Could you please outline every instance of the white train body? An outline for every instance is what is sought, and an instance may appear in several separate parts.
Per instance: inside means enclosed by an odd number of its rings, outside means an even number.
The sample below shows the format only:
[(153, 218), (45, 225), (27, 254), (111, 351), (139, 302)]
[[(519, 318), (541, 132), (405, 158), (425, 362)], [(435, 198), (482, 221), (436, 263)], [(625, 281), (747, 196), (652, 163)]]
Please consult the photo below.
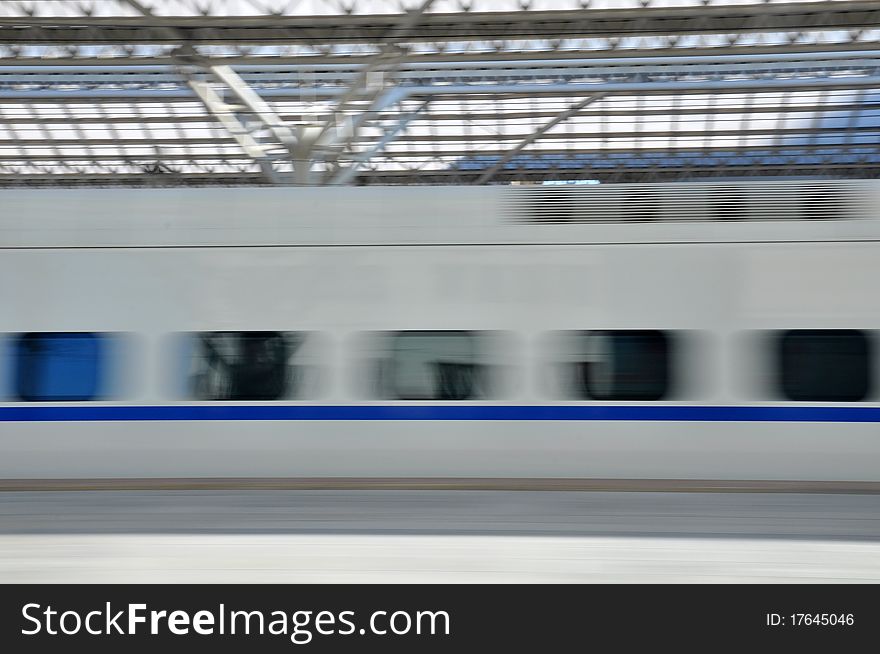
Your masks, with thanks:
[[(880, 383), (858, 402), (795, 402), (779, 395), (773, 358), (759, 342), (767, 332), (806, 329), (880, 330), (880, 211), (873, 211), (880, 188), (872, 183), (828, 184), (858, 200), (832, 220), (806, 220), (786, 213), (802, 184), (728, 184), (752, 200), (746, 220), (707, 220), (711, 184), (662, 186), (653, 222), (627, 223), (609, 209), (626, 187), (570, 190), (582, 206), (608, 209), (608, 219), (580, 220), (568, 205), (562, 223), (511, 216), (511, 202), (545, 189), (479, 188), (231, 189), (3, 191), (0, 197), (0, 398), (0, 479), (318, 477), (568, 478), (880, 481)], [(268, 330), (308, 332), (306, 397), (274, 401), (201, 401), (183, 396), (175, 333)], [(409, 330), (498, 332), (488, 357), (497, 381), (491, 398), (456, 401), (376, 398), (370, 390), (374, 334)], [(559, 333), (571, 330), (661, 330), (676, 335), (675, 392), (660, 400), (610, 401), (570, 398), (560, 371)], [(12, 390), (10, 338), (28, 332), (100, 332), (126, 335), (113, 399), (78, 402), (23, 402)], [(880, 348), (871, 349), (872, 376), (880, 377)]]

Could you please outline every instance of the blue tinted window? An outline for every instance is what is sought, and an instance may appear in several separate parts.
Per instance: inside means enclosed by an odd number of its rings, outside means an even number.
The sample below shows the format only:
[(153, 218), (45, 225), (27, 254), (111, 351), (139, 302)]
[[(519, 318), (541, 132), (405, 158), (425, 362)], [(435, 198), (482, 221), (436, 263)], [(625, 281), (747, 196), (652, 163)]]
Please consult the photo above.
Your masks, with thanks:
[(18, 336), (15, 345), (16, 372), (15, 377), (15, 390), (20, 399), (26, 401), (77, 401), (97, 399), (100, 394), (105, 355), (105, 346), (102, 335), (89, 333), (28, 333)]

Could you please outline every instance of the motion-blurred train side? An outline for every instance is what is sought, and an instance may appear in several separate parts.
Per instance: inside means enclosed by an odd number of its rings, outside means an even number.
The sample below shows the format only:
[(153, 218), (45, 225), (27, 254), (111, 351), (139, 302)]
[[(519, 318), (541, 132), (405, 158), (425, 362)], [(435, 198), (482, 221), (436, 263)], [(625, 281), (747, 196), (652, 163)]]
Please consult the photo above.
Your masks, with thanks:
[(0, 479), (157, 478), (520, 478), (880, 481), (880, 185), (870, 182), (803, 181), (559, 187), (3, 190), (0, 201)]

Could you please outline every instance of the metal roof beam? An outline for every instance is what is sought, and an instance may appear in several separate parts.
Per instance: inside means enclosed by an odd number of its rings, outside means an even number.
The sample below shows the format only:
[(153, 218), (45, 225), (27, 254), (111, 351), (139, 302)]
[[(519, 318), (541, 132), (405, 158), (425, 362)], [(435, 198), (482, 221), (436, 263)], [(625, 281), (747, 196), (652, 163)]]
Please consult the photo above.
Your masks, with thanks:
[[(322, 155), (331, 171), (337, 169), (339, 156), (354, 143), (365, 123), (373, 119), (383, 110), (406, 97), (406, 91), (393, 86), (396, 73), (405, 60), (406, 50), (394, 44), (411, 34), (435, 0), (422, 0), (420, 5), (406, 14), (388, 34), (387, 43), (373, 61), (363, 67), (345, 92), (340, 97), (327, 120), (317, 129), (312, 143), (313, 153)], [(348, 115), (357, 100), (360, 104), (359, 111), (354, 115)]]
[(273, 183), (280, 183), (281, 179), (274, 170), (270, 153), (270, 149), (267, 145), (259, 143), (254, 137), (250, 128), (239, 120), (236, 114), (237, 108), (225, 102), (209, 82), (193, 79), (188, 79), (188, 84), (204, 105), (210, 116), (217, 120), (236, 141), (245, 153), (257, 162), (269, 181)]
[[(796, 142), (784, 142), (784, 138), (801, 137), (814, 139), (824, 134), (829, 141), (832, 136), (842, 135), (848, 136), (850, 132), (880, 136), (880, 126), (860, 129), (849, 124), (837, 127), (815, 127), (816, 120), (813, 125), (805, 127), (691, 130), (684, 129), (662, 130), (635, 129), (608, 134), (576, 132), (572, 133), (546, 134), (539, 137), (543, 141), (565, 141), (585, 145), (598, 140), (610, 143), (648, 138), (672, 139), (671, 149), (677, 149), (673, 139), (687, 138), (704, 141), (722, 137), (739, 137), (742, 142), (750, 138), (781, 136), (777, 148), (800, 147)], [(473, 134), (467, 137), (456, 135), (417, 135), (402, 137), (403, 130), (417, 117), (417, 111), (404, 117), (399, 124), (387, 131), (379, 141), (366, 137), (356, 142), (368, 148), (352, 156), (350, 160), (356, 160), (368, 153), (372, 155), (385, 148), (393, 141), (403, 144), (425, 145), (431, 143), (444, 144), (438, 152), (462, 156), (474, 153), (466, 147), (471, 143), (501, 143), (514, 140), (521, 146), (532, 134), (479, 135)], [(158, 139), (150, 138), (125, 138), (121, 136), (107, 139), (20, 139), (16, 142), (21, 150), (68, 147), (118, 147), (123, 155), (125, 147), (172, 147), (188, 145), (211, 145), (228, 146), (242, 143), (230, 134), (230, 138), (188, 137)], [(265, 156), (257, 143), (258, 149), (245, 153), (255, 159), (265, 158), (271, 161), (278, 161), (279, 157)], [(847, 138), (840, 138), (840, 143), (845, 145)], [(64, 158), (75, 158), (75, 155), (64, 155)], [(510, 156), (514, 157), (522, 151), (518, 150)], [(0, 154), (6, 145), (0, 145)], [(494, 151), (506, 153), (510, 150)]]
[[(307, 127), (302, 125), (290, 125), (255, 91), (231, 68), (223, 65), (219, 66), (204, 65), (204, 72), (222, 84), (222, 88), (232, 95), (239, 104), (225, 104), (209, 82), (197, 79), (197, 75), (191, 68), (191, 62), (185, 61), (180, 70), (187, 78), (187, 83), (200, 97), (210, 113), (218, 119), (238, 140), (242, 128), (248, 134), (250, 139), (256, 141), (251, 134), (256, 132), (249, 120), (247, 126), (239, 120), (237, 115), (254, 118), (257, 122), (256, 127), (266, 129), (271, 134), (273, 142), (257, 143), (263, 154), (255, 158), (271, 182), (278, 184), (291, 181), (275, 170), (273, 162), (288, 161), (293, 165), (293, 182), (300, 184), (308, 184), (311, 166), (309, 151), (312, 138)], [(209, 104), (204, 100), (205, 88), (215, 95), (215, 100)]]
[[(600, 156), (609, 161), (621, 158), (648, 158), (644, 155), (656, 155), (655, 157), (678, 157), (684, 155), (699, 157), (732, 156), (754, 153), (763, 157), (791, 156), (826, 150), (843, 151), (848, 149), (856, 151), (880, 149), (879, 140), (871, 143), (846, 145), (840, 142), (832, 142), (823, 144), (737, 145), (712, 144), (695, 146), (663, 146), (639, 148), (635, 155), (631, 148), (588, 147), (587, 143), (579, 143), (577, 148), (547, 148), (533, 154), (538, 157), (569, 158), (583, 156)], [(0, 151), (0, 164), (6, 161), (58, 161), (62, 159), (69, 162), (86, 161), (121, 161), (126, 159), (134, 161), (155, 160), (154, 154), (110, 153), (64, 154), (8, 154)], [(423, 162), (438, 158), (445, 160), (456, 160), (476, 157), (484, 158), (503, 157), (508, 149), (482, 150), (477, 153), (453, 149), (442, 151), (433, 148), (396, 153), (386, 153), (383, 157), (401, 160), (418, 160)], [(236, 153), (192, 152), (167, 153), (162, 156), (168, 160), (183, 161), (218, 161), (222, 160), (246, 163), (252, 160)], [(151, 147), (149, 143), (144, 143), (145, 148)], [(592, 141), (604, 140), (598, 137)]]
[[(541, 96), (577, 96), (596, 93), (619, 94), (726, 93), (741, 93), (746, 91), (792, 90), (813, 90), (830, 87), (843, 89), (880, 88), (880, 74), (832, 77), (735, 80), (631, 82), (563, 83), (484, 83), (439, 85), (397, 86), (409, 96), (424, 99), (432, 97), (463, 98), (468, 99), (482, 96), (511, 98)], [(191, 100), (192, 96), (182, 89), (108, 89), (84, 90), (0, 89), (0, 103), (22, 100), (100, 101), (143, 99)], [(337, 98), (343, 93), (340, 89), (287, 89), (267, 88), (261, 90), (261, 96), (296, 101)]]
[(387, 132), (380, 140), (370, 147), (352, 158), (351, 162), (347, 167), (339, 168), (331, 179), (329, 183), (333, 185), (341, 185), (346, 184), (353, 180), (365, 163), (381, 151), (392, 141), (405, 131), (408, 125), (428, 106), (429, 102), (425, 101), (419, 108), (402, 118), (395, 127)]
[(212, 76), (220, 80), (245, 107), (270, 130), (278, 141), (292, 148), (297, 144), (297, 138), (290, 126), (269, 106), (267, 102), (252, 89), (248, 85), (233, 69), (225, 65), (212, 65), (208, 69)]
[[(59, 116), (47, 117), (32, 115), (0, 113), (0, 124), (38, 125), (42, 124), (89, 125), (163, 124), (167, 125), (211, 122), (203, 114), (173, 115), (133, 115), (130, 108), (126, 108), (124, 113), (108, 113), (104, 104), (96, 104), (94, 116)], [(788, 106), (777, 104), (736, 104), (715, 107), (712, 111), (720, 115), (748, 113), (753, 114), (773, 114), (784, 111), (793, 114), (812, 114), (818, 111), (849, 112), (880, 107), (880, 91), (874, 101), (867, 96), (868, 90), (864, 89), (857, 94), (864, 96), (859, 102), (830, 102), (826, 105), (813, 103)], [(493, 111), (445, 112), (440, 107), (434, 111), (423, 111), (418, 118), (425, 121), (458, 123), (464, 120), (478, 121), (522, 120), (532, 118), (553, 118), (559, 111), (540, 109), (534, 111), (514, 110), (503, 112)], [(628, 107), (617, 107), (611, 102), (601, 110), (584, 109), (579, 115), (583, 117), (597, 117), (601, 115), (620, 117), (643, 116), (684, 116), (706, 114), (706, 106), (686, 107), (670, 105), (658, 108), (642, 108), (637, 111)], [(389, 121), (399, 119), (400, 112), (395, 109), (378, 114), (376, 121)], [(281, 112), (280, 117), (286, 121), (296, 120), (301, 114), (288, 114)], [(62, 103), (57, 105), (60, 110), (68, 105)], [(752, 92), (752, 98), (760, 95)]]
[[(188, 42), (175, 52), (176, 69), (212, 116), (234, 137), (246, 154), (254, 159), (270, 182), (281, 183), (282, 179), (273, 166), (273, 160), (285, 151), (293, 155), (297, 148), (299, 140), (292, 130), (252, 88), (234, 71), (227, 65), (213, 65), (194, 50)], [(139, 18), (151, 23), (158, 23), (155, 33), (165, 38), (181, 38), (181, 28), (177, 22), (167, 23), (138, 0), (121, 0), (141, 14)], [(254, 130), (238, 118), (239, 109), (254, 116), (272, 135), (281, 146), (281, 150), (269, 144), (260, 144), (253, 135)], [(242, 104), (240, 108), (225, 102), (208, 81), (200, 79), (197, 72), (199, 68), (220, 82)]]
[[(795, 74), (802, 78), (823, 77), (845, 74), (850, 77), (876, 70), (880, 64), (880, 54), (875, 49), (843, 53), (819, 53), (807, 54), (777, 53), (772, 55), (702, 56), (649, 57), (635, 60), (629, 58), (611, 57), (588, 59), (547, 59), (488, 62), (473, 58), (467, 61), (427, 63), (419, 61), (402, 52), (394, 51), (383, 52), (365, 67), (353, 64), (325, 65), (307, 63), (291, 64), (236, 65), (237, 74), (249, 85), (283, 85), (289, 88), (318, 88), (322, 85), (330, 85), (341, 94), (339, 101), (343, 105), (361, 98), (366, 87), (378, 87), (370, 81), (371, 73), (398, 70), (402, 84), (417, 85), (428, 79), (440, 79), (448, 83), (489, 80), (501, 77), (526, 81), (551, 77), (567, 82), (592, 81), (614, 81), (622, 78), (673, 81), (703, 77), (714, 78), (759, 76), (763, 79)], [(61, 66), (48, 61), (39, 66), (7, 66), (0, 69), (0, 77), (6, 84), (50, 87), (54, 84), (68, 87), (79, 84), (93, 88), (101, 84), (117, 86), (123, 84), (141, 87), (180, 82), (175, 70), (184, 51), (179, 51), (176, 65), (138, 66), (108, 65), (92, 66)], [(219, 66), (222, 59), (207, 58), (192, 51), (189, 64), (198, 67)]]
[(209, 83), (201, 81), (193, 80), (189, 83), (193, 90), (206, 107), (210, 115), (219, 122), (241, 147), (245, 154), (254, 159), (260, 159), (266, 157), (266, 148), (255, 140), (251, 135), (251, 131), (236, 118), (232, 107), (225, 102)]
[[(209, 82), (198, 78), (187, 63), (202, 64), (201, 57), (193, 56), (190, 61), (181, 62), (178, 55), (176, 70), (184, 79), (189, 87), (201, 101), (210, 116), (217, 120), (237, 142), (244, 152), (256, 162), (264, 175), (270, 182), (277, 183), (281, 181), (273, 166), (269, 147), (261, 144), (254, 138), (252, 130), (238, 118), (235, 107), (225, 102)], [(229, 69), (230, 77), (229, 82), (224, 79), (227, 66), (208, 67), (208, 72), (220, 79), (247, 108), (258, 113), (260, 100), (258, 96), (254, 99), (255, 94), (247, 88), (243, 81)], [(142, 18), (149, 21), (157, 21), (158, 17), (147, 7), (138, 0), (120, 0), (140, 13)], [(169, 39), (179, 38), (181, 34), (178, 27), (173, 24), (157, 26), (155, 33)], [(265, 122), (264, 118), (258, 114), (260, 120)], [(257, 110), (251, 105), (257, 105)]]
[(579, 113), (585, 107), (601, 99), (605, 94), (598, 93), (588, 97), (576, 103), (560, 114), (540, 127), (532, 133), (526, 136), (518, 143), (501, 157), (498, 162), (486, 170), (474, 183), (481, 184), (486, 182), (500, 169), (524, 149), (539, 139), (551, 129)]
[[(863, 52), (866, 47), (877, 46), (877, 38), (853, 41), (828, 43), (818, 40), (829, 35), (819, 32), (816, 40), (780, 43), (775, 45), (733, 44), (700, 47), (660, 45), (621, 49), (612, 44), (595, 43), (592, 50), (571, 47), (563, 50), (550, 47), (524, 50), (521, 42), (503, 43), (460, 52), (450, 52), (446, 49), (429, 52), (410, 51), (410, 60), (426, 63), (467, 63), (477, 59), (488, 62), (533, 61), (556, 61), (564, 59), (587, 60), (606, 57), (610, 54), (635, 60), (645, 57), (706, 56), (725, 56), (769, 54), (842, 54)], [(33, 46), (26, 52), (19, 46), (5, 46), (0, 43), (0, 66), (36, 66), (51, 65), (55, 66), (106, 65), (110, 62), (117, 65), (168, 65), (173, 63), (172, 46), (154, 46), (155, 52), (137, 54), (115, 46), (87, 45), (67, 45), (62, 53), (53, 48), (51, 52), (32, 54)], [(376, 53), (362, 54), (325, 54), (318, 52), (289, 52), (290, 48), (263, 48), (255, 54), (249, 46), (232, 47), (228, 52), (213, 54), (211, 58), (234, 66), (251, 65), (364, 65), (374, 58)], [(14, 47), (18, 54), (9, 54)]]
[[(819, 165), (812, 163), (767, 164), (759, 167), (726, 165), (718, 166), (669, 169), (636, 170), (623, 168), (607, 169), (554, 169), (502, 172), (496, 177), (497, 181), (538, 183), (548, 180), (596, 179), (606, 183), (628, 182), (633, 183), (718, 179), (774, 175), (782, 177), (801, 176), (863, 179), (880, 177), (880, 162), (864, 162), (859, 164), (827, 163)], [(172, 187), (261, 186), (267, 183), (259, 172), (180, 172), (172, 170), (161, 174), (144, 172), (128, 173), (107, 171), (103, 173), (0, 173), (0, 187), (114, 187), (163, 186)], [(458, 183), (470, 183), (479, 172), (448, 170), (394, 171), (365, 173), (360, 178), (363, 184), (407, 184), (449, 184), (452, 179)]]
[[(880, 7), (875, 0), (851, 0), (847, 2), (756, 3), (745, 5), (707, 5), (696, 10), (695, 6), (542, 11), (426, 13), (418, 25), (406, 34), (405, 40), (411, 42), (556, 38), (654, 36), (721, 33), (736, 34), (747, 32), (801, 32), (810, 28), (852, 32), (875, 28), (880, 22)], [(384, 42), (399, 25), (401, 14), (366, 14), (313, 16), (291, 15), (233, 16), (162, 16), (146, 14), (142, 16), (89, 17), (85, 25), (82, 17), (0, 15), (0, 42), (10, 44), (163, 44), (232, 44), (241, 43), (288, 44)], [(174, 34), (167, 33), (164, 28), (173, 28)]]

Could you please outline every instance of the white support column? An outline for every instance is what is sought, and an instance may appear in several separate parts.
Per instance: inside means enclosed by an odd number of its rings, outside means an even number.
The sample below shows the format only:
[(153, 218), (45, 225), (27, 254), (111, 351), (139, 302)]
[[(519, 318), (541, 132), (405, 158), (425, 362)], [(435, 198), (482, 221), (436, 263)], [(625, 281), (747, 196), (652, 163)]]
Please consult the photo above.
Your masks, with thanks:
[(351, 181), (357, 174), (364, 163), (381, 151), (384, 147), (398, 136), (401, 132), (405, 130), (409, 123), (425, 110), (430, 101), (425, 101), (419, 108), (403, 117), (397, 125), (389, 131), (373, 146), (354, 157), (348, 167), (339, 169), (329, 182), (332, 185), (344, 185)]
[(243, 113), (252, 114), (251, 108), (243, 104), (230, 104), (223, 99), (210, 81), (198, 77), (185, 67), (181, 66), (178, 71), (187, 79), (187, 84), (201, 101), (209, 114), (219, 122), (236, 141), (243, 151), (258, 164), (264, 176), (271, 184), (280, 184), (284, 181), (282, 177), (275, 169), (273, 161), (290, 157), (291, 149), (295, 142), (282, 143), (260, 142), (254, 137), (254, 128), (240, 120), (238, 116)]
[(234, 115), (234, 107), (225, 103), (219, 95), (209, 83), (191, 79), (188, 84), (196, 94), (208, 110), (235, 139), (247, 155), (255, 159), (263, 158), (266, 154), (266, 149), (252, 137), (249, 130)]
[(353, 105), (356, 101), (360, 104), (368, 103), (372, 104), (380, 93), (386, 89), (386, 83), (388, 76), (397, 68), (404, 58), (402, 54), (389, 51), (384, 51), (362, 69), (337, 102), (330, 116), (321, 126), (315, 138), (324, 145), (329, 145), (340, 139), (340, 135), (348, 135), (354, 132), (354, 120), (349, 118), (346, 112), (354, 109)]
[[(338, 168), (338, 161), (344, 152), (352, 147), (362, 127), (384, 109), (407, 97), (408, 91), (394, 86), (393, 82), (400, 65), (407, 60), (407, 51), (394, 43), (404, 38), (419, 22), (435, 0), (423, 0), (419, 7), (409, 11), (396, 27), (385, 38), (387, 45), (372, 61), (365, 65), (339, 100), (328, 118), (318, 129), (313, 146), (313, 155), (320, 157), (332, 168)], [(345, 172), (336, 172), (332, 179), (352, 179)], [(383, 145), (370, 149), (376, 153)], [(353, 173), (359, 168), (363, 161), (359, 161)], [(353, 111), (358, 112), (353, 117), (348, 114)]]
[[(377, 97), (373, 98), (369, 105), (363, 108), (335, 130), (328, 132), (322, 128), (314, 146), (315, 154), (322, 157), (332, 168), (345, 152), (353, 147), (361, 128), (368, 122), (373, 119), (386, 109), (408, 98), (409, 92), (406, 88), (398, 87), (391, 87)], [(323, 139), (319, 138), (321, 134), (325, 135)]]
[(267, 127), (278, 141), (292, 150), (299, 143), (296, 134), (267, 103), (252, 89), (247, 84), (233, 69), (225, 65), (208, 67), (210, 74), (223, 83), (242, 104), (262, 123)]
[[(202, 102), (206, 109), (233, 137), (246, 154), (257, 162), (265, 177), (273, 184), (279, 184), (283, 181), (273, 164), (273, 160), (287, 159), (293, 162), (295, 180), (299, 183), (309, 183), (311, 164), (307, 153), (303, 154), (301, 144), (294, 129), (283, 121), (265, 100), (258, 95), (232, 68), (226, 65), (211, 65), (210, 59), (200, 56), (193, 48), (184, 46), (184, 54), (178, 54), (179, 64), (176, 69), (186, 80), (188, 85)], [(277, 143), (260, 143), (253, 137), (253, 130), (239, 120), (238, 114), (252, 115), (263, 126), (268, 129)], [(234, 106), (226, 103), (208, 79), (201, 79), (198, 72), (202, 72), (215, 79), (236, 98), (240, 105)], [(153, 12), (138, 0), (119, 0), (122, 4), (127, 4), (146, 16), (154, 16)], [(177, 38), (181, 35), (175, 27), (162, 26), (159, 29), (173, 38)]]

